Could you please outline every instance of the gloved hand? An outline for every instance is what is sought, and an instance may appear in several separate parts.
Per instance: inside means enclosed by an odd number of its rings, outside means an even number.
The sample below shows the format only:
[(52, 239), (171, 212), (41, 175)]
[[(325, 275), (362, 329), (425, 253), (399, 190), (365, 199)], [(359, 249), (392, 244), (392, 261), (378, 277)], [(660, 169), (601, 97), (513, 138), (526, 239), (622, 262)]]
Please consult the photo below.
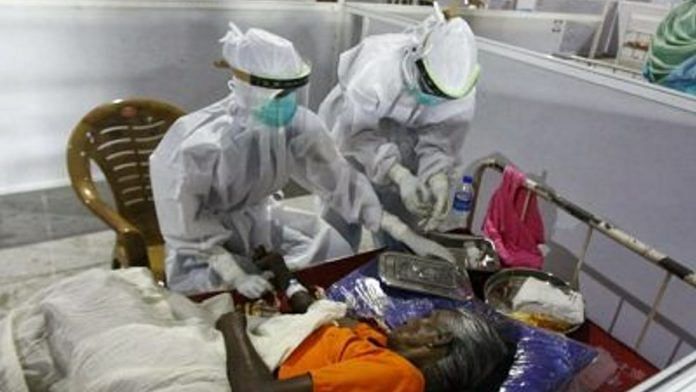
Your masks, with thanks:
[(261, 270), (270, 271), (273, 277), (272, 281), (277, 289), (282, 292), (285, 292), (289, 287), (291, 280), (295, 279), (294, 276), (287, 266), (282, 255), (276, 252), (267, 252), (263, 246), (259, 246), (254, 253), (254, 262)]
[(248, 298), (253, 299), (259, 298), (264, 292), (272, 290), (272, 287), (268, 280), (259, 275), (252, 275), (248, 274), (242, 270), (234, 259), (233, 255), (220, 247), (213, 250), (208, 258), (208, 262), (211, 267), (221, 278), (225, 284), (236, 290), (241, 294)]
[(397, 217), (386, 212), (383, 212), (381, 223), (381, 228), (391, 235), (393, 238), (402, 242), (418, 255), (426, 257), (430, 256), (435, 257), (454, 263), (455, 261), (454, 256), (443, 246), (433, 241), (427, 239), (419, 235), (413, 231)]
[(270, 283), (263, 277), (259, 275), (244, 275), (246, 276), (238, 280), (234, 286), (237, 291), (244, 296), (250, 299), (256, 299), (260, 297), (267, 291), (271, 291), (272, 287)]
[(419, 182), (417, 178), (411, 174), (411, 172), (400, 164), (394, 164), (389, 171), (388, 176), (399, 188), (401, 198), (407, 210), (419, 217), (427, 217), (429, 212), (429, 205), (430, 193), (427, 187)]
[(450, 184), (448, 176), (444, 173), (437, 173), (429, 178), (428, 183), (431, 195), (434, 201), (432, 210), (429, 217), (425, 223), (424, 228), (425, 231), (431, 231), (436, 229), (440, 224), (446, 220), (449, 212), (449, 204)]

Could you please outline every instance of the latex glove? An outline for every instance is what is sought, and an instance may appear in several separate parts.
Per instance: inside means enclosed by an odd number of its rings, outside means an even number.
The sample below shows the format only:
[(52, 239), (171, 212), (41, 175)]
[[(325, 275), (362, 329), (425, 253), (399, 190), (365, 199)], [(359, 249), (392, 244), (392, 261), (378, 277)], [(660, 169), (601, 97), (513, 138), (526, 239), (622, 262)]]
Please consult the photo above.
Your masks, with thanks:
[(439, 173), (430, 177), (428, 184), (432, 197), (434, 201), (430, 216), (427, 220), (424, 226), (424, 231), (431, 231), (436, 229), (441, 223), (445, 221), (449, 213), (449, 205), (450, 183), (447, 175), (443, 173)]
[(212, 268), (221, 278), (225, 284), (235, 289), (241, 294), (248, 298), (253, 299), (259, 298), (264, 292), (272, 290), (272, 287), (268, 280), (259, 275), (251, 275), (244, 272), (235, 260), (233, 255), (222, 248), (212, 250), (208, 258), (208, 263)]
[(271, 291), (272, 287), (268, 280), (260, 275), (247, 275), (242, 279), (235, 285), (235, 289), (241, 294), (246, 297), (250, 299), (256, 299), (260, 297), (267, 291)]
[(419, 217), (427, 217), (429, 212), (429, 205), (430, 193), (427, 187), (419, 182), (417, 178), (411, 174), (411, 172), (400, 164), (393, 165), (388, 174), (389, 178), (398, 186), (401, 198), (407, 210)]
[(421, 256), (428, 257), (436, 257), (450, 262), (455, 263), (454, 256), (443, 246), (433, 241), (427, 239), (419, 235), (413, 231), (404, 223), (395, 216), (383, 211), (381, 223), (381, 228), (391, 235), (393, 238), (402, 242), (409, 247), (412, 251)]

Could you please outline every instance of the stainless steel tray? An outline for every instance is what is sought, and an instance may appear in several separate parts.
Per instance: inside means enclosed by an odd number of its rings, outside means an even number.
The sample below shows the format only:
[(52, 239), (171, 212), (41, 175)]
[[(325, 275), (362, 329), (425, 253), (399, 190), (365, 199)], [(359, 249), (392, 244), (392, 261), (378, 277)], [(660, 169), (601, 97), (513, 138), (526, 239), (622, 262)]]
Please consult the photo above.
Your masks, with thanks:
[(473, 296), (473, 290), (466, 270), (446, 261), (421, 257), (409, 254), (394, 252), (385, 252), (379, 256), (379, 275), (382, 282), (389, 286), (421, 293), (459, 300), (466, 300)]
[(427, 236), (433, 240), (446, 247), (452, 254), (455, 258), (460, 268), (477, 271), (495, 272), (501, 269), (500, 260), (492, 242), (481, 236), (440, 233), (431, 233)]

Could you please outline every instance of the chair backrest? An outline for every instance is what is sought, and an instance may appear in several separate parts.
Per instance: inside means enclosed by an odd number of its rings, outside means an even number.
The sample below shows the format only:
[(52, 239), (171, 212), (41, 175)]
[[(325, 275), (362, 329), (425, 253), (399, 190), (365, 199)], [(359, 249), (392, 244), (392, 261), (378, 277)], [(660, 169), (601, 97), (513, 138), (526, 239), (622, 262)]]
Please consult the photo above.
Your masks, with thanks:
[(159, 101), (147, 99), (128, 99), (114, 101), (96, 108), (89, 112), (77, 125), (70, 138), (68, 153), (68, 166), (73, 186), (79, 195), (83, 194), (79, 188), (87, 187), (95, 191), (90, 172), (90, 161), (96, 163), (106, 177), (111, 189), (118, 213), (126, 219), (140, 231), (148, 245), (163, 243), (156, 216), (149, 173), (149, 157), (172, 124), (185, 112), (173, 105)]

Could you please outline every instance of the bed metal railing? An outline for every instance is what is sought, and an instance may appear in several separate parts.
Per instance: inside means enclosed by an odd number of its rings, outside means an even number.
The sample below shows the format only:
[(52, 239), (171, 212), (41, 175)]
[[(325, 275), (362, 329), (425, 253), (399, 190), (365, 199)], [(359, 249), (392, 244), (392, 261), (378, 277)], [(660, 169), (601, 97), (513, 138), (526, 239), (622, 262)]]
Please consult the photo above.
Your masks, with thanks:
[[(524, 186), (528, 191), (521, 216), (524, 221), (531, 195), (534, 194), (551, 203), (587, 225), (587, 230), (574, 272), (571, 283), (576, 289), (579, 284), (579, 275), (584, 265), (589, 247), (594, 234), (598, 232), (657, 266), (665, 271), (665, 275), (661, 282), (657, 293), (649, 309), (647, 318), (633, 347), (636, 351), (640, 349), (649, 327), (658, 314), (659, 307), (672, 276), (675, 276), (696, 289), (696, 273), (690, 268), (652, 247), (642, 242), (617, 226), (577, 205), (551, 189), (531, 179), (527, 178)], [(473, 201), (472, 212), (468, 215), (466, 229), (471, 230), (478, 200), (479, 191), (486, 170), (495, 170), (502, 173), (505, 168), (505, 164), (495, 159), (489, 159), (482, 162), (478, 167), (474, 175), (473, 187), (476, 196)], [(615, 319), (621, 309), (620, 305), (616, 311)], [(677, 348), (682, 342), (681, 336)]]

